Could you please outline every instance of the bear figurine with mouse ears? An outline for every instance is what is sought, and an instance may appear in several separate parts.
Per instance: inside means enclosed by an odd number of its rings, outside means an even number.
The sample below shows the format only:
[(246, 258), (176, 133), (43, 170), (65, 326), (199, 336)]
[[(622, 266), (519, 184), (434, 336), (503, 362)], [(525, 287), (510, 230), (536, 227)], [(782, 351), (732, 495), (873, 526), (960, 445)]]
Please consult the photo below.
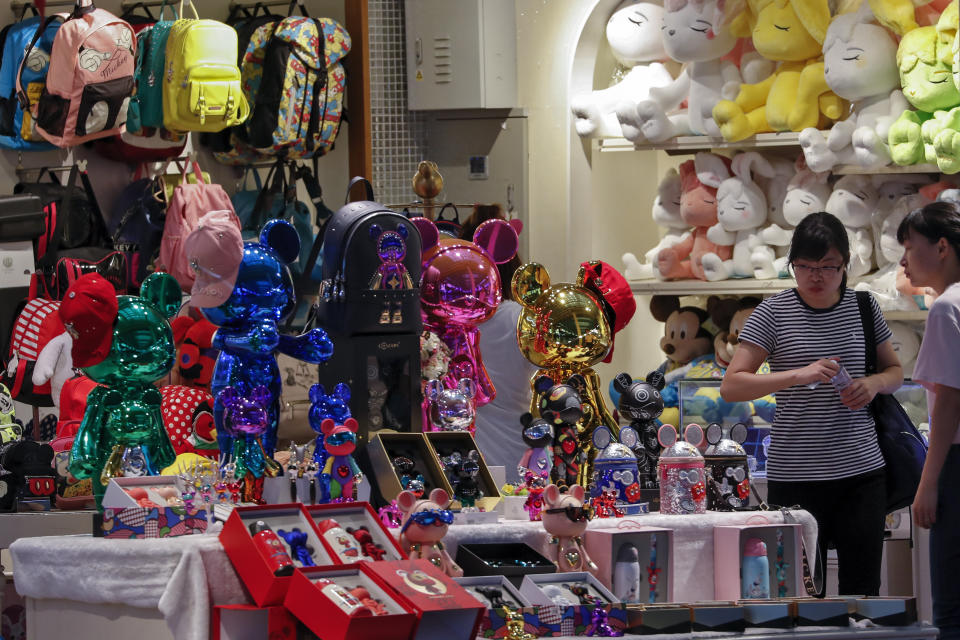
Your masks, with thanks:
[(416, 494), (408, 490), (401, 492), (397, 497), (397, 503), (402, 513), (402, 523), (399, 541), (402, 548), (410, 559), (419, 559), (428, 560), (447, 575), (453, 577), (463, 576), (463, 569), (455, 563), (444, 547), (442, 540), (453, 520), (453, 516), (449, 508), (451, 498), (444, 489), (435, 488), (430, 493), (428, 498), (418, 500)]

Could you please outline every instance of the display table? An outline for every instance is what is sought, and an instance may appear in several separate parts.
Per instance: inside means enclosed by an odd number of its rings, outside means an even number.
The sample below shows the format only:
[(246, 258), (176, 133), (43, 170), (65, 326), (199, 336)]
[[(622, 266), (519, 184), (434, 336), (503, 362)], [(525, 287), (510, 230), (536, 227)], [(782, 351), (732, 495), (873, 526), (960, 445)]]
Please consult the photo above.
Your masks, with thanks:
[[(216, 536), (209, 534), (155, 540), (108, 540), (79, 535), (20, 539), (11, 545), (17, 591), (27, 598), (27, 638), (53, 640), (69, 629), (70, 640), (83, 640), (122, 635), (117, 627), (126, 622), (139, 640), (158, 638), (182, 640), (207, 640), (211, 605), (251, 603)], [(780, 512), (710, 513), (700, 516), (667, 516), (658, 514), (591, 521), (590, 528), (636, 529), (647, 525), (674, 529), (675, 559), (675, 601), (713, 600), (713, 526), (720, 524), (777, 524), (783, 522)], [(546, 553), (549, 539), (539, 522), (505, 521), (496, 524), (451, 526), (446, 540), (454, 557), (458, 543), (522, 541)], [(815, 521), (807, 512), (795, 511), (794, 516), (803, 526), (807, 546), (812, 549), (816, 533)]]

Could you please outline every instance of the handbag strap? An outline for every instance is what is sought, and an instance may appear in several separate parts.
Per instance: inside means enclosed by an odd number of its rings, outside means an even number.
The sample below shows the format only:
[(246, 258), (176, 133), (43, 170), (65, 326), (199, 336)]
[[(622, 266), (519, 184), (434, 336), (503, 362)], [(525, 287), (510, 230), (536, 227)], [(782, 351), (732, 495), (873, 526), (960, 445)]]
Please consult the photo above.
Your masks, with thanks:
[(877, 353), (875, 337), (875, 326), (870, 301), (871, 292), (865, 291), (855, 291), (865, 342), (865, 371), (866, 375), (874, 375), (877, 371)]
[[(437, 215), (436, 221), (439, 222), (439, 221), (452, 222), (459, 225), (460, 221), (459, 212), (457, 206), (453, 202), (449, 202), (444, 204)], [(452, 208), (454, 213), (454, 217), (450, 219), (443, 218), (443, 212), (449, 208)]]

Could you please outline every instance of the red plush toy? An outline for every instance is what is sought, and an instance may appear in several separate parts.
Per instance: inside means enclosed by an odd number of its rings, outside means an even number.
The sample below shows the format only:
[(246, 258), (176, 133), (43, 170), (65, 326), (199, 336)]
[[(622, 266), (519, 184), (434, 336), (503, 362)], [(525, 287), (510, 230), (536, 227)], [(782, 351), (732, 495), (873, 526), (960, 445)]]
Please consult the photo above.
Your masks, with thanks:
[(212, 341), (217, 327), (206, 319), (197, 319), (190, 316), (180, 316), (172, 320), (171, 325), (174, 335), (174, 341), (177, 348), (177, 362), (173, 371), (174, 383), (189, 387), (209, 390), (218, 351), (212, 348)]

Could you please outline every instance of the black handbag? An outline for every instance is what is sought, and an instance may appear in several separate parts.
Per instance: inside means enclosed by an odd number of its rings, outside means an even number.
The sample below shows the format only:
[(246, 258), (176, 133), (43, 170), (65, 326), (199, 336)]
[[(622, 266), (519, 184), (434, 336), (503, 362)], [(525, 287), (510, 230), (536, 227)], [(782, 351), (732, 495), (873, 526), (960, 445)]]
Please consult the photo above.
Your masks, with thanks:
[[(927, 452), (927, 447), (921, 435), (898, 401), (891, 394), (877, 394), (869, 406), (876, 425), (878, 442), (885, 461), (886, 489), (886, 512), (890, 513), (911, 505), (916, 494)], [(866, 375), (877, 373), (877, 364), (875, 330), (869, 292), (856, 292), (866, 347)]]
[(34, 240), (43, 235), (45, 228), (45, 214), (39, 197), (32, 194), (21, 194), (0, 197), (0, 236), (3, 242), (11, 242), (29, 240)]

